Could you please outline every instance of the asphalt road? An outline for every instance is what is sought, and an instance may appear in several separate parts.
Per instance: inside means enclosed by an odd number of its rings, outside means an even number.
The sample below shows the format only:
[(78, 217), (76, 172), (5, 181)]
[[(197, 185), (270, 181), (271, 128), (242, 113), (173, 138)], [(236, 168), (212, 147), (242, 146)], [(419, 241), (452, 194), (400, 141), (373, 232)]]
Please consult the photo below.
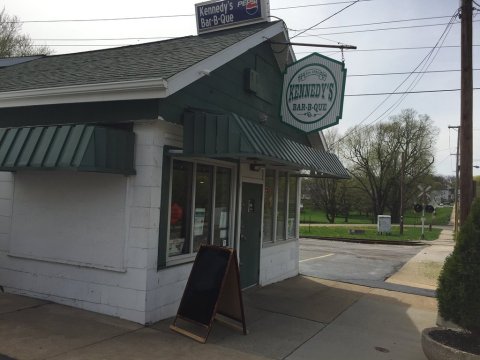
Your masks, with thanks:
[(300, 239), (300, 274), (325, 279), (384, 289), (404, 292), (421, 295), (434, 296), (434, 291), (414, 288), (406, 286), (386, 283), (385, 280), (396, 272), (411, 258), (424, 248), (423, 246), (367, 244), (311, 239)]

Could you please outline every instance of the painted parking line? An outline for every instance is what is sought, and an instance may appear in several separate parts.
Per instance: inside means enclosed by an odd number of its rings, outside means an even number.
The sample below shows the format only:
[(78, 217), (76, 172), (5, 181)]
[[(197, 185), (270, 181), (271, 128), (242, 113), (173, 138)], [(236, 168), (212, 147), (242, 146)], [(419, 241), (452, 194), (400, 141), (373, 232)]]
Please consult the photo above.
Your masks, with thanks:
[(329, 253), (331, 254), (327, 254), (325, 255), (312, 258), (301, 260), (298, 262), (303, 262), (307, 261), (312, 260), (323, 258), (325, 258), (336, 254), (333, 253)]

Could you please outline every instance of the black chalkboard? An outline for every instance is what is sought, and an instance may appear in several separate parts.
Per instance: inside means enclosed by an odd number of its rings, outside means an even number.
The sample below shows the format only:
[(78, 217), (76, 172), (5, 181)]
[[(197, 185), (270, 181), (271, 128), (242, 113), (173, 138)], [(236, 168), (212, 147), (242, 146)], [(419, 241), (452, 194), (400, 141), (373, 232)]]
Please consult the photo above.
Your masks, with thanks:
[(177, 314), (204, 325), (209, 325), (211, 321), (217, 300), (219, 297), (223, 279), (226, 272), (228, 263), (230, 256), (230, 252), (225, 251), (221, 248), (204, 246), (200, 248), (194, 264)]
[[(246, 329), (240, 286), (238, 266), (235, 250), (218, 246), (202, 245), (199, 250), (194, 263), (174, 322), (171, 329), (202, 342), (205, 342), (217, 312), (230, 319), (242, 322), (245, 335)], [(178, 327), (176, 323), (179, 318), (207, 329), (207, 333), (204, 337), (196, 335), (192, 332)]]

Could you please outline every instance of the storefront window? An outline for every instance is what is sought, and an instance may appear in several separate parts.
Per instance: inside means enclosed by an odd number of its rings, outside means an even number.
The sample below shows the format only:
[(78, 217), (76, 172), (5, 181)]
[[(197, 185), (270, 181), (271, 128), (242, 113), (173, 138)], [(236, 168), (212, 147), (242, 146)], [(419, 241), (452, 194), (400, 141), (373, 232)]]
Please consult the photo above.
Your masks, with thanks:
[(297, 219), (298, 197), (297, 190), (299, 181), (297, 177), (289, 176), (288, 172), (276, 170), (267, 169), (265, 181), (265, 204), (264, 213), (263, 236), (263, 242), (266, 243), (285, 240), (295, 238), (297, 233)]
[(295, 237), (296, 233), (296, 227), (297, 205), (297, 193), (298, 177), (289, 177), (288, 182), (289, 189), (288, 214), (288, 218), (287, 233), (288, 237)]
[(230, 201), (231, 195), (230, 191), (231, 183), (231, 169), (218, 167), (216, 171), (215, 204), (214, 233), (214, 237), (213, 241), (214, 245), (223, 246), (227, 246), (229, 242), (228, 239), (230, 211)]
[(275, 171), (267, 169), (265, 175), (264, 201), (264, 208), (263, 231), (263, 242), (273, 242), (273, 216), (274, 210), (275, 188)]
[[(179, 255), (196, 253), (202, 244), (213, 244), (221, 246), (229, 246), (231, 233), (231, 217), (232, 205), (231, 201), (233, 172), (231, 168), (201, 163), (172, 159), (170, 215), (170, 227), (167, 254), (173, 260)], [(186, 261), (191, 258), (187, 256), (185, 260), (181, 257), (177, 261)]]
[(285, 233), (286, 227), (286, 211), (287, 189), (287, 172), (279, 172), (278, 185), (278, 189), (277, 212), (277, 233), (276, 235), (277, 239), (282, 240), (286, 239)]
[(196, 175), (195, 205), (194, 212), (194, 217), (193, 234), (194, 238), (193, 243), (193, 251), (196, 253), (202, 244), (209, 244), (210, 236), (211, 215), (212, 207), (212, 194), (213, 172), (213, 166), (209, 165), (197, 164)]
[(193, 173), (193, 167), (191, 163), (182, 161), (174, 160), (172, 167), (172, 184), (170, 210), (170, 229), (168, 245), (168, 256), (173, 256), (190, 253), (190, 209), (191, 193)]

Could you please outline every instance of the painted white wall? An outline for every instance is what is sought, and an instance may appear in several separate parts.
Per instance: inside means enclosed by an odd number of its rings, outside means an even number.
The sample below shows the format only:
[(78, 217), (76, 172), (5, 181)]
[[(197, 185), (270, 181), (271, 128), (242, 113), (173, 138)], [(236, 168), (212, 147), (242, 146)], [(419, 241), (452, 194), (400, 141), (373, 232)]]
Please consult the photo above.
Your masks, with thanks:
[[(0, 173), (0, 283), (6, 291), (45, 299), (146, 324), (175, 315), (193, 263), (175, 266), (157, 271), (159, 222), (161, 197), (161, 178), (164, 145), (182, 146), (182, 127), (160, 120), (135, 123), (134, 130), (136, 137), (135, 167), (138, 174), (126, 178), (121, 175), (90, 174), (59, 172), (36, 172)], [(261, 249), (260, 284), (266, 285), (298, 274), (298, 241), (290, 241)], [(246, 165), (242, 165), (242, 177), (262, 182), (263, 172), (251, 172)], [(101, 224), (95, 216), (107, 220)], [(79, 246), (79, 242), (86, 242), (88, 246)], [(106, 263), (111, 268), (101, 269)], [(23, 257), (12, 256), (13, 252)], [(75, 217), (79, 222), (71, 221)]]
[[(136, 138), (135, 166), (137, 174), (133, 176), (56, 172), (19, 172), (14, 175), (0, 173), (0, 283), (6, 291), (45, 299), (146, 324), (147, 288), (147, 274), (151, 271), (156, 271), (157, 262), (159, 217), (163, 144), (172, 138), (161, 125), (162, 121), (137, 122), (134, 127)], [(15, 212), (8, 211), (8, 203), (12, 201), (15, 182)], [(11, 256), (10, 249), (14, 252), (31, 255), (27, 257)], [(37, 218), (23, 229), (22, 225), (33, 217)], [(5, 211), (2, 215), (2, 200), (5, 200)], [(107, 263), (110, 269), (99, 269)], [(10, 223), (14, 224), (14, 231), (10, 231)], [(78, 246), (85, 241), (89, 246)], [(71, 221), (75, 215), (77, 222)], [(39, 239), (41, 243), (33, 243)]]
[(259, 284), (263, 286), (296, 276), (299, 274), (299, 244), (298, 239), (294, 241), (278, 242), (271, 246), (266, 246), (261, 249), (260, 264)]
[[(157, 235), (150, 245), (148, 251), (155, 254), (155, 261), (148, 264), (147, 271), (147, 286), (145, 323), (151, 323), (173, 316), (176, 314), (193, 263), (189, 263), (175, 266), (158, 271), (157, 269), (158, 239), (158, 225), (157, 227)], [(155, 126), (154, 136), (151, 139), (153, 146), (159, 146), (163, 155), (163, 146), (168, 145), (168, 146), (183, 147), (183, 127), (175, 124), (164, 121), (159, 121)], [(161, 188), (159, 183), (158, 194), (158, 207), (162, 201), (168, 201), (168, 199), (161, 199)], [(152, 129), (149, 130), (145, 129), (148, 133), (153, 133)], [(166, 226), (166, 224), (160, 224), (160, 226)], [(163, 163), (160, 158), (159, 164)], [(163, 252), (167, 249), (161, 249)]]
[(127, 178), (119, 175), (75, 172), (69, 171), (20, 171), (15, 174), (14, 198), (9, 255), (48, 260), (54, 262), (62, 262), (79, 265), (125, 271), (124, 256), (126, 236), (126, 190)]
[[(13, 174), (8, 172), (0, 172), (0, 252), (6, 252), (8, 249), (11, 224), (12, 205), (13, 193)], [(0, 283), (1, 286), (1, 280)]]

